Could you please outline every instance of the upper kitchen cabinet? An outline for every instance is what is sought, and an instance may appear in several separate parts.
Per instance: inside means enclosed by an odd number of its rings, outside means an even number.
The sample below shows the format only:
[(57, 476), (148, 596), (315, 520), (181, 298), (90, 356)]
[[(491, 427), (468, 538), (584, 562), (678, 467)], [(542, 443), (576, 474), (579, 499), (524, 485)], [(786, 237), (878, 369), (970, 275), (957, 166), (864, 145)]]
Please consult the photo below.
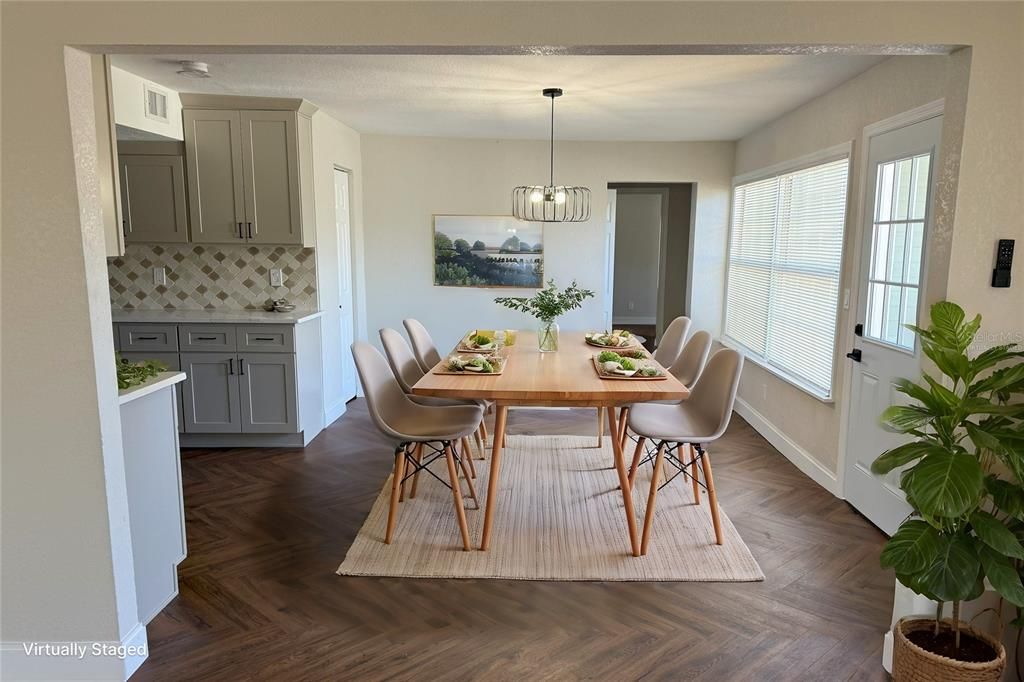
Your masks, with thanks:
[(124, 239), (126, 243), (184, 243), (188, 241), (188, 219), (186, 207), (183, 145), (178, 142), (119, 142), (118, 147)]
[(276, 98), (255, 98), (182, 94), (192, 242), (202, 243), (241, 243), (313, 246), (315, 220), (313, 198), (311, 117), (316, 107), (303, 100)]

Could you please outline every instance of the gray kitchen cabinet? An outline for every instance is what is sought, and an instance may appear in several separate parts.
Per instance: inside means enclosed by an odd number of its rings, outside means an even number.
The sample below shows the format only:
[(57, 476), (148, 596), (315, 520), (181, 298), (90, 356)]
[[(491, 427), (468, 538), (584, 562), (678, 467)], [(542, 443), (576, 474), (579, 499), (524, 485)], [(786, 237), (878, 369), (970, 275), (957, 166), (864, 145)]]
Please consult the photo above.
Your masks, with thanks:
[(245, 243), (313, 246), (315, 213), (313, 198), (311, 115), (317, 108), (304, 100), (280, 98), (259, 98), (181, 94), (185, 132), (189, 206), (192, 225), (192, 241), (202, 243)]
[(184, 429), (186, 433), (239, 433), (241, 429), (241, 409), (237, 371), (237, 359), (234, 352), (196, 352), (180, 354), (181, 369), (188, 375), (183, 386)]
[(246, 353), (238, 355), (238, 375), (241, 403), (241, 429), (243, 433), (294, 433), (298, 431), (295, 355), (288, 353)]
[(183, 111), (183, 125), (187, 166), (188, 192), (191, 223), (191, 241), (198, 243), (237, 243), (245, 240), (244, 225), (246, 221), (243, 188), (241, 120), (238, 111), (188, 109)]
[[(119, 149), (119, 157), (123, 227), (125, 243), (184, 243), (188, 241), (188, 221), (185, 194), (184, 159), (180, 154), (132, 154), (130, 145), (121, 145)], [(171, 142), (171, 149), (179, 146)]]
[(242, 155), (246, 220), (246, 237), (248, 242), (260, 244), (302, 244), (302, 237), (296, 112), (287, 111), (240, 111), (242, 135)]

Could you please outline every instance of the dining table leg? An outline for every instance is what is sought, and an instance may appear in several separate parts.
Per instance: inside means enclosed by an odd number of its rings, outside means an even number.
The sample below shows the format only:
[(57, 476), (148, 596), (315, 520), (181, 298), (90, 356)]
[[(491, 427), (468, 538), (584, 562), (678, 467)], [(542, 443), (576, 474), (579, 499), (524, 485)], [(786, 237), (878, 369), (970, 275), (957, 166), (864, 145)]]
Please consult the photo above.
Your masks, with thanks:
[[(617, 438), (612, 437), (615, 464), (623, 497), (626, 518), (629, 534), (630, 543), (633, 556), (637, 557), (641, 556), (640, 545), (637, 531), (632, 492), (625, 465), (622, 446), (622, 442)], [(609, 430), (610, 434), (617, 434), (616, 418), (614, 408), (607, 409)], [(489, 490), (488, 508), (490, 506), (490, 488)], [(492, 472), (495, 470), (492, 461)]]
[(508, 406), (498, 404), (496, 408), (489, 478), (488, 477), (487, 496), (485, 507), (484, 522), (480, 547), (481, 551), (488, 551), (493, 521), (493, 517), (496, 504), (501, 453), (504, 442), (504, 435)]

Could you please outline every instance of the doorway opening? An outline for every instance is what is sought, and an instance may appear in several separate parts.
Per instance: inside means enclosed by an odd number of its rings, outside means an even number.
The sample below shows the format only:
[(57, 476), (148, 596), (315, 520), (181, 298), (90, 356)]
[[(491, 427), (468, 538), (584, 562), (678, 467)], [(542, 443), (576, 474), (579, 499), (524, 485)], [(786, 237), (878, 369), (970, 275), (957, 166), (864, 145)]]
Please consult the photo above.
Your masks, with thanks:
[(610, 251), (608, 279), (611, 285), (607, 302), (609, 326), (628, 330), (646, 339), (646, 345), (653, 347), (670, 321), (678, 316), (690, 314), (690, 274), (694, 197), (694, 183), (634, 183), (609, 183), (609, 245)]

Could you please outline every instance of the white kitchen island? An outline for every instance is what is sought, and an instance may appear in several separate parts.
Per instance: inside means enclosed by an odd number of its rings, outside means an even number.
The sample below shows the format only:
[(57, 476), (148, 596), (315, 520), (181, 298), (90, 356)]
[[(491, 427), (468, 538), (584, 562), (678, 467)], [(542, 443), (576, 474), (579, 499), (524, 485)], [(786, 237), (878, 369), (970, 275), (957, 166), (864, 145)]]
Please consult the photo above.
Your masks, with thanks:
[(184, 372), (163, 372), (144, 383), (119, 391), (122, 437), (129, 510), (138, 615), (141, 622), (145, 625), (178, 594), (177, 565), (187, 556), (178, 435), (178, 414), (176, 385), (187, 378)]

